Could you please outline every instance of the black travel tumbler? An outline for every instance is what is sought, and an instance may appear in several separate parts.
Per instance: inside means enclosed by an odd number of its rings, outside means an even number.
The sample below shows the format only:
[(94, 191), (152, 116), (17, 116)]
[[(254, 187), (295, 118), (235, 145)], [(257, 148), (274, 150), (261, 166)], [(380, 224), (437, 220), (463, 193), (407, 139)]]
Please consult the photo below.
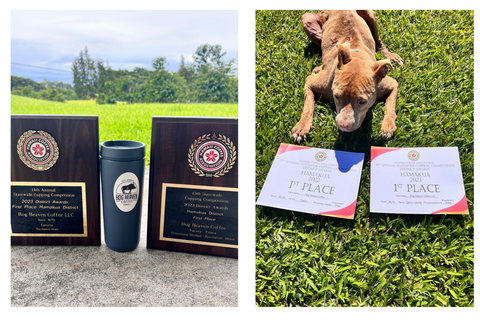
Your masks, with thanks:
[(120, 252), (124, 252), (134, 250), (138, 245), (140, 237), (140, 230), (142, 210), (142, 200), (145, 159), (145, 144), (141, 142), (125, 140), (116, 140), (112, 141), (107, 141), (102, 143), (100, 152), (101, 162), (101, 176), (105, 242), (110, 249)]

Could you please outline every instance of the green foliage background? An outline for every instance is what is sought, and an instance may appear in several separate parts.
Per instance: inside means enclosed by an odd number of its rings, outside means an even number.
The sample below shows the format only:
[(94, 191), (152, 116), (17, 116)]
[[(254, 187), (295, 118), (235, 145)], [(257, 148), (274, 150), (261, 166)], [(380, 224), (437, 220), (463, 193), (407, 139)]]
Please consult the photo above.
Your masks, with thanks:
[(15, 95), (53, 101), (62, 102), (66, 100), (72, 100), (77, 99), (77, 95), (74, 93), (73, 88), (70, 84), (64, 83), (54, 80), (53, 82), (46, 79), (39, 83), (31, 79), (14, 76), (12, 74), (11, 79), (11, 93)]
[(90, 57), (87, 46), (72, 63), (73, 81), (73, 89), (79, 99), (85, 99), (92, 93), (99, 94), (98, 104), (109, 103), (114, 104), (116, 100), (125, 101), (129, 103), (182, 103), (186, 102), (233, 103), (238, 101), (238, 80), (235, 73), (236, 65), (234, 60), (226, 61), (223, 58), (226, 54), (220, 45), (213, 45), (205, 44), (199, 46), (193, 56), (194, 61), (188, 64), (182, 56), (178, 71), (172, 73), (166, 69), (168, 63), (165, 57), (157, 57), (152, 60), (153, 71), (137, 67), (132, 70), (114, 70), (106, 63), (101, 60), (95, 61)]
[[(361, 128), (352, 133), (339, 132), (334, 122), (335, 108), (333, 103), (322, 99), (316, 101), (313, 128), (304, 146), (366, 153), (355, 217), (352, 221), (256, 206), (256, 302), (258, 306), (473, 306), (473, 274), (474, 194), (473, 83), (474, 61), (473, 11), (377, 11), (380, 37), (390, 51), (398, 53), (406, 63), (389, 74), (399, 82), (397, 105), (397, 131), (393, 139), (386, 141), (379, 138), (384, 109), (384, 101), (377, 102), (369, 112)], [(321, 51), (304, 33), (301, 24), (302, 11), (256, 11), (256, 197), (260, 191), (279, 145), (283, 142), (293, 143), (290, 133), (302, 113), (304, 80), (316, 66), (321, 65)], [(403, 147), (429, 147), (458, 146), (470, 216), (389, 215), (369, 213), (370, 146)], [(376, 60), (385, 58), (378, 51)]]
[(236, 60), (225, 61), (221, 45), (213, 45), (205, 44), (199, 46), (193, 56), (194, 62), (186, 62), (182, 55), (178, 71), (172, 72), (166, 69), (168, 63), (165, 57), (157, 57), (152, 60), (152, 70), (136, 67), (132, 70), (113, 70), (108, 63), (100, 59), (96, 61), (89, 55), (87, 46), (79, 54), (72, 63), (73, 85), (45, 79), (41, 84), (26, 78), (11, 76), (11, 92), (15, 95), (60, 102), (68, 100), (83, 100), (96, 98), (97, 104), (115, 104), (119, 101), (130, 103), (185, 103), (189, 102), (202, 103), (236, 103), (238, 99), (238, 78), (236, 74)]

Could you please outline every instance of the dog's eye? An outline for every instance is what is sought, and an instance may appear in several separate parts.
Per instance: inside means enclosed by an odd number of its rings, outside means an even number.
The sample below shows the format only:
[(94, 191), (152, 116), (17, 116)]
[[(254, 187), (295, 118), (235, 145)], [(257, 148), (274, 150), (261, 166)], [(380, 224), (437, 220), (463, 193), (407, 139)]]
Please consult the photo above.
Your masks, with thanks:
[(367, 100), (360, 100), (359, 103), (361, 105), (363, 105), (367, 103)]
[(339, 96), (338, 95), (334, 95), (334, 99), (339, 100)]

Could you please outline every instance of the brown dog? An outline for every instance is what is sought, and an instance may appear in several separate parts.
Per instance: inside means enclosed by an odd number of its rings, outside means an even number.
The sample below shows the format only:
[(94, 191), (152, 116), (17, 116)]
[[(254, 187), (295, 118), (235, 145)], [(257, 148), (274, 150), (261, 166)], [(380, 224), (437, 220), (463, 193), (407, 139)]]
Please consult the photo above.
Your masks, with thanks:
[[(322, 66), (314, 68), (313, 75), (307, 77), (305, 83), (305, 96), (304, 109), (300, 120), (292, 130), (292, 137), (299, 143), (304, 140), (312, 127), (314, 106), (314, 94), (321, 95), (325, 98), (335, 102), (337, 114), (335, 120), (340, 131), (351, 132), (360, 127), (368, 110), (378, 98), (387, 96), (385, 104), (385, 114), (382, 123), (381, 136), (387, 139), (391, 138), (396, 130), (395, 122), (396, 116), (395, 109), (398, 85), (397, 81), (387, 75), (388, 68), (393, 69), (391, 61), (403, 66), (403, 61), (397, 54), (389, 52), (379, 38), (376, 15), (373, 11), (364, 10), (328, 11), (319, 14), (309, 13), (303, 15), (302, 20), (303, 28), (310, 39), (322, 48), (323, 61)], [(379, 61), (375, 60), (375, 48), (380, 48), (387, 59)]]

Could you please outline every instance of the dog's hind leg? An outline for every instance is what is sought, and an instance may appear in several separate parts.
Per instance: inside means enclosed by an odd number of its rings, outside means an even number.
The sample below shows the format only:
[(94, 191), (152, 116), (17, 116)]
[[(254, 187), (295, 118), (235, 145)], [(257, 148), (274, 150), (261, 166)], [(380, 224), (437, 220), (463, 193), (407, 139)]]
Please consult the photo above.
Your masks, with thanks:
[(324, 14), (320, 13), (305, 13), (302, 17), (302, 26), (305, 32), (312, 42), (316, 44), (321, 47), (321, 42), (323, 33), (322, 32), (322, 27), (326, 20)]
[(378, 27), (377, 20), (375, 13), (371, 10), (356, 10), (359, 16), (363, 18), (366, 22), (370, 30), (375, 42), (377, 49), (380, 49), (385, 58), (389, 59), (393, 62), (401, 66), (403, 65), (403, 60), (398, 54), (389, 52), (389, 51), (385, 46), (379, 37)]
[(393, 62), (399, 64), (397, 65), (403, 66), (403, 60), (398, 54), (389, 52), (381, 40), (379, 40), (381, 46), (380, 47), (384, 56), (388, 59), (389, 59)]

